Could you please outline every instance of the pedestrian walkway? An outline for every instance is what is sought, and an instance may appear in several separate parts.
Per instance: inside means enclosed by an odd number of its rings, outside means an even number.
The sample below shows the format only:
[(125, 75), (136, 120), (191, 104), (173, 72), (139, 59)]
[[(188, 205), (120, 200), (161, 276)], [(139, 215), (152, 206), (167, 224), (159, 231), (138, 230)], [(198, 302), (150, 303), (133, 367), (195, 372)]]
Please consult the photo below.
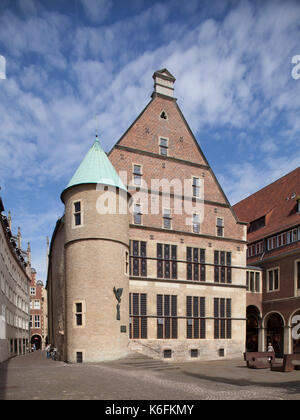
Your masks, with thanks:
[(268, 369), (260, 370), (248, 369), (243, 359), (177, 363), (154, 360), (142, 355), (137, 354), (115, 361), (90, 364), (68, 364), (47, 359), (44, 350), (13, 358), (6, 362), (0, 364), (0, 400), (141, 400), (169, 400), (236, 399), (300, 399), (300, 370), (288, 373), (272, 372)]

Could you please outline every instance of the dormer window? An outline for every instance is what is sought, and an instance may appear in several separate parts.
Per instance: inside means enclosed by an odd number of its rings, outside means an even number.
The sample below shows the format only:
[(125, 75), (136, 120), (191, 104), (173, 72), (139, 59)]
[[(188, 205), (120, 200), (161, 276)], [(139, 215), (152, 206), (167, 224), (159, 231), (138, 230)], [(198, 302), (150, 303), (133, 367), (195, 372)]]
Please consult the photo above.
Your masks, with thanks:
[(297, 200), (297, 204), (296, 213), (300, 213), (300, 196)]
[(253, 232), (265, 226), (265, 216), (263, 216), (251, 222), (249, 228), (248, 233)]

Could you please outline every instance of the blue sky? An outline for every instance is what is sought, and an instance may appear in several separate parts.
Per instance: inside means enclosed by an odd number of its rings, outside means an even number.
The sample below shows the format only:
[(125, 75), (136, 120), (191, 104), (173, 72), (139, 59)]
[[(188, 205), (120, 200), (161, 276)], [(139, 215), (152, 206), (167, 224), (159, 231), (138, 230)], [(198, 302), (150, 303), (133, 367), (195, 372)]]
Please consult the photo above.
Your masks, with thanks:
[(1, 194), (6, 210), (11, 210), (14, 231), (21, 225), (24, 248), (29, 240), (32, 248), (32, 264), (43, 281), (46, 277), (46, 236), (51, 237), (57, 219), (63, 212), (60, 195), (92, 143), (95, 132), (95, 115), (97, 115), (102, 144), (105, 150), (109, 151), (149, 101), (153, 88), (152, 74), (157, 70), (166, 67), (176, 77), (175, 92), (180, 107), (231, 203), (236, 202), (299, 166), (300, 158), (300, 79), (292, 78), (292, 57), (300, 54), (300, 2), (296, 1), (140, 0), (0, 0), (0, 54), (6, 58), (6, 80), (0, 80), (0, 174)]

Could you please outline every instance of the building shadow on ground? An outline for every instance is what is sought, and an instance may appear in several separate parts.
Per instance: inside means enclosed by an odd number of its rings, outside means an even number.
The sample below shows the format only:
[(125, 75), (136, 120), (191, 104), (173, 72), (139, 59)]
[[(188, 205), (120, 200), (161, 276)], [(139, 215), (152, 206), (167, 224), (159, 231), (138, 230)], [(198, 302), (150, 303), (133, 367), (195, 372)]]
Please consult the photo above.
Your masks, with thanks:
[[(300, 380), (287, 381), (275, 382), (263, 382), (252, 380), (246, 379), (232, 378), (228, 378), (217, 376), (212, 376), (208, 375), (189, 372), (184, 371), (185, 375), (195, 378), (212, 382), (222, 383), (227, 385), (231, 385), (239, 387), (248, 387), (255, 386), (265, 388), (283, 389), (290, 395), (296, 395), (300, 396)], [(288, 373), (282, 373), (284, 375)]]
[(0, 400), (4, 400), (6, 396), (7, 384), (7, 375), (9, 360), (0, 363)]

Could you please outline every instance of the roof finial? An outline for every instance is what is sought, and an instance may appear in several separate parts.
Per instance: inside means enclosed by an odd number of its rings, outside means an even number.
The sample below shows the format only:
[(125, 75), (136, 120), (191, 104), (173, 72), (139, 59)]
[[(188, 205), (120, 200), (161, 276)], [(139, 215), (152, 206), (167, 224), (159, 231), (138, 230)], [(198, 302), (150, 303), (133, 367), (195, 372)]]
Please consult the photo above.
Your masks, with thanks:
[(96, 130), (96, 140), (99, 140), (98, 135), (99, 118), (98, 118), (96, 114), (95, 115), (95, 119), (96, 127), (95, 132)]

